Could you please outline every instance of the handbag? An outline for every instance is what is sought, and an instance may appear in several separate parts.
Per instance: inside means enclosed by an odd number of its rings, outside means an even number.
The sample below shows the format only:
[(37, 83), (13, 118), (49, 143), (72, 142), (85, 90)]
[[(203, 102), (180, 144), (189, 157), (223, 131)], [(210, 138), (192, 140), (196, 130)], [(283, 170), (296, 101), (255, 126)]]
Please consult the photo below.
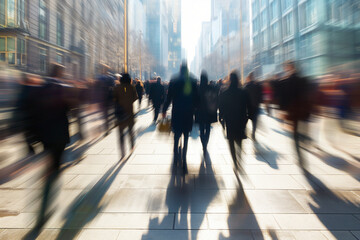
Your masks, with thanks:
[(171, 131), (171, 120), (167, 118), (165, 118), (161, 120), (158, 127), (159, 131), (159, 132), (170, 133)]

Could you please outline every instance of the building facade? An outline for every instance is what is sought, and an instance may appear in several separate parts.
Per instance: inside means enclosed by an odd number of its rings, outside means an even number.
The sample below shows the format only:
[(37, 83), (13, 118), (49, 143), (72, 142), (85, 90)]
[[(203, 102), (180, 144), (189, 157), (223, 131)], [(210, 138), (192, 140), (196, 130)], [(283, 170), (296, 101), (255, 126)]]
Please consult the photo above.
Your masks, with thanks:
[(359, 59), (360, 49), (360, 2), (355, 0), (251, 0), (252, 17), (253, 62), (258, 76), (264, 77), (281, 71), (281, 64), (285, 61), (290, 60), (294, 60), (298, 62), (304, 75), (313, 76), (325, 74), (333, 67), (339, 65)]
[(78, 78), (92, 77), (96, 73), (98, 64), (103, 63), (108, 65), (115, 71), (120, 71), (123, 67), (123, 51), (122, 47), (123, 39), (123, 0), (100, 1), (96, 0), (1, 0), (0, 5), (0, 61), (25, 71), (46, 75), (49, 72), (49, 63), (56, 62), (66, 66), (66, 73), (69, 77)]
[(181, 31), (181, 0), (172, 0), (169, 1), (168, 24), (169, 28), (168, 47), (169, 48), (168, 55), (168, 75), (172, 75), (178, 72), (182, 59), (182, 49), (181, 36), (182, 38)]

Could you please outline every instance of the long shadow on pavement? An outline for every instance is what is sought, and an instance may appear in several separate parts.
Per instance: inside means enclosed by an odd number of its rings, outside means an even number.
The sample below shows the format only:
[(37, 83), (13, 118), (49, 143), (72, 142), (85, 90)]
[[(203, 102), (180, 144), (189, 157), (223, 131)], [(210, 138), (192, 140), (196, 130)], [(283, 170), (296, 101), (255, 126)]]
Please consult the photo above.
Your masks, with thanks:
[[(191, 239), (187, 230), (179, 232), (181, 235), (181, 239), (187, 240), (189, 239), (196, 240), (208, 207), (213, 199), (217, 194), (219, 190), (211, 164), (211, 159), (208, 157), (203, 159), (200, 169), (199, 174), (193, 179), (196, 186), (201, 184), (212, 183), (212, 187), (211, 190), (207, 190), (195, 189), (187, 183), (185, 177), (181, 174), (173, 173), (166, 192), (166, 203), (168, 210), (168, 215), (164, 217), (163, 221), (159, 223), (158, 218), (151, 219), (149, 223), (148, 232), (142, 236), (142, 240), (158, 239), (159, 235), (159, 232), (154, 232), (150, 229), (165, 229), (161, 227), (170, 221), (174, 223), (175, 229), (190, 229)], [(170, 236), (161, 236), (161, 239), (170, 239)], [(190, 225), (188, 222), (188, 214), (190, 211)], [(175, 222), (174, 219), (174, 214), (175, 216)]]
[[(129, 155), (126, 159), (123, 159), (110, 168), (91, 190), (84, 190), (77, 198), (72, 204), (69, 208), (66, 214), (66, 221), (62, 227), (57, 239), (71, 239), (75, 238), (77, 234), (81, 231), (84, 226), (96, 217), (99, 212), (105, 207), (105, 203), (101, 203), (106, 193), (109, 189), (116, 177), (120, 171), (125, 165), (130, 157)], [(74, 229), (74, 231), (69, 232), (68, 229)]]
[(350, 196), (348, 195), (340, 195), (336, 194), (331, 190), (319, 179), (305, 169), (303, 169), (305, 176), (307, 180), (310, 185), (314, 190), (309, 192), (309, 200), (308, 205), (322, 223), (331, 233), (336, 239), (344, 239), (345, 237), (340, 235), (344, 233), (339, 231), (348, 231), (348, 233), (353, 230), (358, 231), (360, 230), (360, 219), (356, 219), (353, 214), (360, 214), (360, 203), (357, 196), (350, 192)]

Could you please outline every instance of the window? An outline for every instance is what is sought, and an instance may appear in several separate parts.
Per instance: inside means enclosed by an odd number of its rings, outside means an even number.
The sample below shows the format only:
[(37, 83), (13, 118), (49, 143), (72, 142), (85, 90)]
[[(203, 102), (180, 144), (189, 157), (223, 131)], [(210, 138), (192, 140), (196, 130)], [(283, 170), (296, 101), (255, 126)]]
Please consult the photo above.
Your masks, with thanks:
[(71, 40), (71, 45), (73, 46), (77, 45), (75, 43), (75, 34), (76, 30), (74, 22), (71, 27), (71, 38), (70, 42)]
[(23, 21), (24, 23), (25, 17), (25, 0), (17, 0), (17, 9), (18, 7), (17, 22), (18, 26), (20, 26)]
[(64, 57), (62, 52), (57, 51), (56, 56), (56, 62), (60, 64), (64, 64)]
[(25, 65), (26, 63), (26, 53), (25, 40), (23, 39), (18, 38), (17, 41), (17, 55), (16, 53), (17, 59), (17, 65)]
[(267, 16), (267, 12), (268, 11), (264, 10), (261, 15), (261, 18), (262, 24), (261, 28), (265, 28), (266, 27), (268, 22)]
[(282, 10), (285, 11), (291, 7), (292, 5), (293, 7), (293, 0), (282, 0)]
[(0, 0), (0, 24), (1, 26), (5, 26), (6, 24), (6, 7), (5, 0)]
[(299, 8), (299, 12), (300, 28), (303, 29), (310, 26), (316, 22), (317, 20), (316, 9), (315, 5), (314, 0), (308, 0), (300, 5)]
[(278, 16), (278, 0), (275, 0), (271, 2), (270, 5), (270, 19), (271, 21), (277, 18)]
[(64, 46), (64, 30), (63, 15), (61, 11), (58, 11), (57, 16), (57, 28), (56, 41), (57, 45)]
[(253, 17), (257, 15), (258, 9), (258, 0), (255, 0), (252, 4), (252, 15)]
[(47, 20), (48, 18), (47, 13), (47, 9), (46, 4), (44, 0), (40, 0), (39, 3), (39, 38), (45, 40), (47, 40), (48, 35), (47, 32)]
[(274, 23), (271, 27), (271, 31), (270, 35), (271, 43), (276, 43), (279, 39), (279, 25), (277, 21), (276, 23)]
[(284, 17), (283, 22), (284, 33), (284, 37), (288, 37), (294, 34), (294, 25), (293, 14), (292, 12), (288, 14)]
[(14, 27), (15, 25), (16, 18), (15, 17), (16, 13), (15, 15), (16, 10), (15, 5), (15, 0), (8, 0), (7, 3), (7, 25), (11, 27)]
[(262, 35), (263, 39), (262, 38), (263, 42), (262, 45), (263, 43), (263, 48), (267, 48), (268, 46), (268, 30), (265, 30)]
[[(0, 37), (0, 61), (3, 62), (7, 62), (8, 64), (15, 65), (16, 63), (20, 64), (24, 64), (25, 63), (25, 41), (21, 39), (18, 39), (14, 37)], [(19, 60), (17, 63), (16, 58), (17, 54), (16, 44), (17, 44), (20, 62)], [(22, 63), (21, 59), (24, 59)]]
[(39, 48), (39, 52), (40, 66), (40, 71), (44, 73), (48, 72), (47, 71), (47, 49), (43, 48)]
[(265, 8), (266, 6), (266, 1), (268, 0), (261, 0), (261, 8)]

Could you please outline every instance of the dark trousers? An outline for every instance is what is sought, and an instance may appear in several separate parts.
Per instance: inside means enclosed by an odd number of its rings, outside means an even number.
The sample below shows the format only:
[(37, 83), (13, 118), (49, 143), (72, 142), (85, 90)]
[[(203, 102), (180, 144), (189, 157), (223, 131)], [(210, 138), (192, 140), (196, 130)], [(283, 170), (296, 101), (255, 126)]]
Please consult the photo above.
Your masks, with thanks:
[[(174, 165), (176, 166), (178, 162), (178, 160), (182, 159), (183, 167), (183, 168), (187, 168), (186, 162), (186, 158), (188, 143), (189, 133), (187, 132), (175, 131), (174, 134), (174, 157), (175, 161)], [(179, 145), (180, 139), (183, 134), (183, 141), (182, 150), (181, 147)]]
[(161, 105), (155, 105), (154, 103), (154, 121), (157, 121), (158, 117), (158, 116), (160, 112)]
[(50, 155), (51, 161), (47, 172), (46, 181), (43, 194), (43, 199), (38, 219), (38, 226), (40, 227), (44, 224), (46, 220), (46, 216), (49, 205), (49, 199), (50, 201), (52, 187), (59, 175), (60, 171), (61, 160), (66, 144), (58, 143), (60, 144), (57, 144), (45, 145), (45, 151), (49, 153)]
[(204, 152), (207, 148), (208, 142), (209, 142), (210, 132), (211, 127), (210, 123), (201, 123), (199, 124), (200, 130), (200, 137)]
[[(238, 158), (241, 159), (242, 141), (242, 139), (229, 139), (229, 144), (231, 155), (233, 159), (234, 163), (234, 164), (238, 169), (239, 165)], [(235, 148), (239, 148), (238, 150)]]
[[(120, 145), (120, 149), (122, 154), (122, 157), (124, 157), (126, 152), (125, 151), (125, 135), (124, 133), (125, 127), (121, 126), (119, 126)], [(134, 124), (132, 123), (131, 122), (128, 126), (128, 131), (130, 138), (131, 147), (134, 148), (135, 145), (135, 141), (133, 132), (133, 128)]]

